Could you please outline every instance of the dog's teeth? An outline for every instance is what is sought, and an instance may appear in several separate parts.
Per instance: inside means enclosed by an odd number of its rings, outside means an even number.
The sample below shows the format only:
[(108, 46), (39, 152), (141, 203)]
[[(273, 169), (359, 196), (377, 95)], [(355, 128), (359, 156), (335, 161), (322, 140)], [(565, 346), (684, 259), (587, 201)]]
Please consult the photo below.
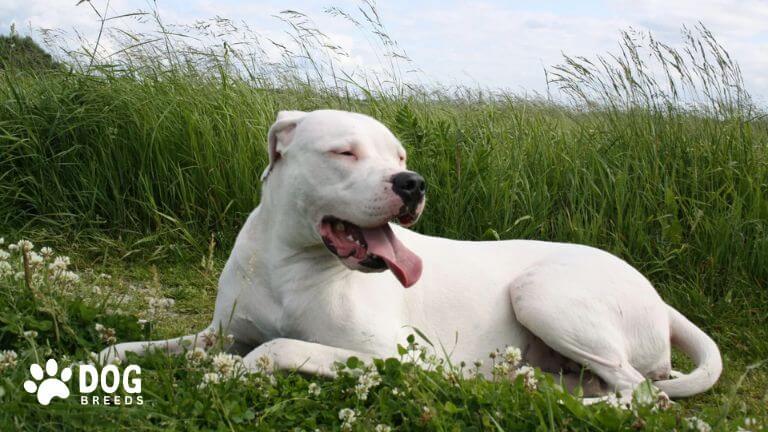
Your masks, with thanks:
[(340, 222), (336, 222), (334, 226), (335, 231), (340, 232), (345, 230), (345, 227), (343, 223), (339, 221)]

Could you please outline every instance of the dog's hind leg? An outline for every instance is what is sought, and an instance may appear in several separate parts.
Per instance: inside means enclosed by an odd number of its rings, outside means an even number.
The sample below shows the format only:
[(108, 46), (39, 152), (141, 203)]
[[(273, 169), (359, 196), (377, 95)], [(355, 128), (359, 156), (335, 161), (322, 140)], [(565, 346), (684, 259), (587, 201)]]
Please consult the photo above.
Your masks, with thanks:
[[(585, 272), (568, 262), (540, 265), (511, 282), (509, 289), (516, 320), (553, 350), (587, 368), (607, 384), (606, 390), (631, 394), (636, 387), (646, 380), (645, 375), (630, 362), (629, 343), (622, 329), (626, 327), (628, 311), (621, 308), (620, 302), (610, 290), (618, 291), (614, 281), (605, 279), (602, 272)], [(637, 325), (635, 331), (645, 340), (649, 340), (646, 356), (654, 361), (664, 355), (663, 345), (667, 336), (650, 328), (654, 323), (651, 307), (647, 319), (639, 319), (638, 324), (648, 323), (644, 326)], [(641, 307), (646, 306), (633, 304), (626, 307)], [(658, 338), (660, 347), (655, 346)]]

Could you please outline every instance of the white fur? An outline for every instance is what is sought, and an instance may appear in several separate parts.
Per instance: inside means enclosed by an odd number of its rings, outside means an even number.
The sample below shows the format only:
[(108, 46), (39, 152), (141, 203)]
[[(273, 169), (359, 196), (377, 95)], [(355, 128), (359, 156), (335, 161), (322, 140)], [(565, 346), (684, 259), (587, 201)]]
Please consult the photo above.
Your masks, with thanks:
[[(244, 361), (249, 366), (264, 354), (272, 357), (279, 368), (295, 368), (308, 373), (331, 375), (330, 365), (354, 355), (364, 358), (396, 356), (396, 347), (416, 328), (445, 349), (454, 363), (486, 358), (490, 351), (510, 345), (520, 347), (533, 365), (557, 370), (568, 358), (588, 368), (613, 390), (631, 390), (648, 377), (672, 397), (688, 396), (709, 389), (719, 377), (722, 365), (718, 348), (710, 338), (662, 300), (647, 279), (621, 259), (598, 249), (582, 245), (522, 240), (486, 242), (457, 241), (422, 235), (398, 226), (392, 227), (399, 240), (423, 259), (423, 277), (412, 287), (405, 290), (390, 272), (367, 273), (351, 270), (323, 246), (316, 228), (322, 216), (331, 214), (364, 226), (380, 225), (391, 218), (401, 204), (387, 179), (405, 169), (403, 148), (390, 131), (376, 120), (360, 114), (326, 110), (308, 113), (282, 112), (270, 132), (270, 165), (265, 172), (262, 201), (245, 222), (222, 274), (211, 328), (235, 336), (233, 349), (247, 354)], [(200, 338), (194, 335), (164, 341), (121, 344), (102, 352), (106, 356), (124, 356), (126, 351), (142, 352), (151, 347), (162, 347), (173, 353), (183, 350), (184, 341), (201, 346)], [(669, 380), (671, 342), (686, 351), (698, 365), (692, 373)], [(355, 150), (357, 161), (332, 152), (346, 149)], [(552, 349), (567, 359), (549, 355)]]

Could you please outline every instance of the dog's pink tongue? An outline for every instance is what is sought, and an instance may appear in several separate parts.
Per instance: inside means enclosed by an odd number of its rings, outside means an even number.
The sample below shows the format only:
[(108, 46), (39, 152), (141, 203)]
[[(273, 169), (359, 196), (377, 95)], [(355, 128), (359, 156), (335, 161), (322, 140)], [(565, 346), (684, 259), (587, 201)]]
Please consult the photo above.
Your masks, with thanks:
[(368, 246), (368, 252), (378, 256), (384, 260), (388, 267), (395, 275), (404, 287), (408, 288), (418, 281), (422, 272), (422, 263), (421, 258), (404, 246), (395, 236), (389, 224), (386, 224), (381, 227), (375, 228), (365, 228), (361, 230)]

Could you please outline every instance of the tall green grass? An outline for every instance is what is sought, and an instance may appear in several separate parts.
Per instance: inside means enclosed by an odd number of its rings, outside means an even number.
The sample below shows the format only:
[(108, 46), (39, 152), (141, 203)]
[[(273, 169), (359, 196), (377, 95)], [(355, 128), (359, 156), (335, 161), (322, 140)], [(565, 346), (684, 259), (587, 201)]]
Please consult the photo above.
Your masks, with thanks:
[(242, 81), (223, 82), (169, 73), (161, 79), (62, 75), (39, 77), (6, 74), (0, 90), (0, 221), (5, 226), (41, 225), (70, 230), (92, 230), (136, 238), (172, 232), (191, 244), (204, 244), (213, 231), (228, 245), (248, 212), (259, 202), (259, 175), (265, 164), (265, 135), (278, 109), (338, 108), (368, 113), (387, 124), (409, 149), (409, 166), (425, 175), (429, 185), (427, 213), (417, 229), (428, 233), (458, 238), (536, 238), (603, 245), (651, 271), (669, 270), (674, 274), (746, 278), (763, 285), (768, 277), (768, 168), (765, 143), (768, 136), (765, 120), (749, 121), (739, 117), (719, 119), (682, 112), (596, 110), (586, 113), (527, 101), (436, 100), (415, 96), (405, 100), (383, 97), (355, 98), (308, 90), (263, 90)]
[[(684, 46), (679, 49), (636, 33), (624, 33), (620, 54), (593, 59), (565, 57), (563, 64), (550, 69), (549, 80), (575, 103), (568, 104), (464, 89), (450, 93), (406, 84), (399, 61), (408, 61), (387, 32), (373, 5), (367, 2), (358, 17), (333, 7), (328, 12), (371, 32), (388, 63), (388, 74), (353, 74), (338, 67), (337, 57), (345, 53), (299, 12), (285, 11), (281, 16), (291, 30), (294, 46), (283, 48), (282, 62), (269, 63), (265, 49), (251, 43), (249, 51), (226, 44), (202, 51), (177, 36), (180, 31), (214, 34), (207, 26), (176, 28), (163, 23), (156, 13), (138, 12), (123, 17), (153, 21), (157, 33), (129, 38), (115, 54), (102, 52), (102, 34), (92, 47), (69, 53), (70, 71), (45, 72), (3, 71), (0, 83), (0, 224), (18, 229), (33, 226), (155, 244), (204, 245), (212, 232), (228, 247), (247, 213), (259, 203), (259, 175), (265, 164), (265, 134), (279, 109), (335, 108), (368, 113), (389, 126), (408, 148), (410, 167), (422, 173), (429, 183), (427, 212), (416, 229), (431, 234), (465, 239), (530, 238), (595, 244), (615, 252), (661, 280), (702, 280), (717, 297), (734, 278), (761, 291), (768, 280), (768, 121), (751, 105), (737, 65), (704, 27), (684, 31)], [(219, 18), (213, 23), (224, 33), (247, 39), (230, 21)], [(99, 14), (103, 23), (118, 18)], [(650, 39), (647, 51), (641, 37)]]

